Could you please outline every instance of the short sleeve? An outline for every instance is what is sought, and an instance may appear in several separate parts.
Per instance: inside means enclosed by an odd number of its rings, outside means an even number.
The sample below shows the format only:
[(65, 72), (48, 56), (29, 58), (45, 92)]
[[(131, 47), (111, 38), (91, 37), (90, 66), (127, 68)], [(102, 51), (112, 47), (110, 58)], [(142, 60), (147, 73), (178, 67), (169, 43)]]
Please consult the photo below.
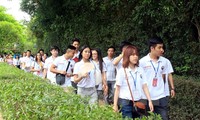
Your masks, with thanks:
[(59, 58), (56, 58), (53, 62), (54, 65), (57, 66), (58, 66)]
[(48, 69), (48, 60), (49, 59), (45, 60), (44, 67), (46, 69)]
[(123, 68), (120, 68), (119, 71), (116, 76), (116, 85), (121, 86), (122, 85), (122, 81), (126, 78), (122, 77), (125, 75), (124, 74)]
[(105, 62), (103, 62), (103, 71), (106, 72), (107, 70)]
[(73, 74), (78, 74), (79, 64), (77, 62), (74, 66), (74, 69)]

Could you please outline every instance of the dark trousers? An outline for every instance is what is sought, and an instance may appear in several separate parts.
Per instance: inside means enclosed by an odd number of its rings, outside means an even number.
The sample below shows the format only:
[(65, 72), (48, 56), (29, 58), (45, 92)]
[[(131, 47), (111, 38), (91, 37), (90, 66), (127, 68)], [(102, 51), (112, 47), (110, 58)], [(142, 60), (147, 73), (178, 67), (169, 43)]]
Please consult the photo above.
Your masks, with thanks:
[(114, 93), (115, 89), (114, 90), (115, 81), (107, 81), (108, 91), (108, 97), (107, 98), (108, 104), (113, 104), (114, 97)]
[(73, 81), (71, 81), (72, 86), (75, 90), (74, 91), (75, 94), (77, 94), (77, 83), (76, 83)]
[[(161, 115), (162, 119), (163, 120), (168, 120), (169, 119), (168, 116), (168, 107), (169, 97), (164, 97), (157, 100), (155, 100), (153, 101), (154, 107), (154, 113), (159, 114)], [(147, 106), (146, 107), (149, 112), (149, 108), (148, 103), (147, 101)]]

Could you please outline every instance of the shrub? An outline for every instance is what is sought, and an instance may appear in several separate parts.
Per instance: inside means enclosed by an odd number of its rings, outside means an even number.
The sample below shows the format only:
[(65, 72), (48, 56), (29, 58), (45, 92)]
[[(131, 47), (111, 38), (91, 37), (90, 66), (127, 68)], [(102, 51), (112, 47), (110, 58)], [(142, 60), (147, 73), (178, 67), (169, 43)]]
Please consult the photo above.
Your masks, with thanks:
[[(0, 92), (0, 110), (4, 119), (8, 119), (9, 120), (14, 119), (27, 120), (31, 119), (35, 120), (39, 119), (50, 120), (90, 120), (121, 120), (122, 118), (121, 114), (117, 113), (114, 113), (111, 106), (91, 106), (84, 104), (85, 99), (79, 98), (81, 97), (72, 93), (66, 93), (61, 87), (50, 84), (44, 80), (37, 77), (32, 74), (26, 73), (22, 71), (11, 66), (5, 65), (4, 63), (0, 63), (0, 85), (1, 83)], [(143, 120), (147, 119), (145, 116)]]
[(170, 99), (170, 106), (169, 115), (170, 119), (175, 120), (195, 120), (200, 119), (200, 82), (196, 82), (200, 80), (195, 79), (190, 78), (192, 77), (188, 77), (174, 76), (175, 81), (176, 93), (176, 97), (172, 99)]

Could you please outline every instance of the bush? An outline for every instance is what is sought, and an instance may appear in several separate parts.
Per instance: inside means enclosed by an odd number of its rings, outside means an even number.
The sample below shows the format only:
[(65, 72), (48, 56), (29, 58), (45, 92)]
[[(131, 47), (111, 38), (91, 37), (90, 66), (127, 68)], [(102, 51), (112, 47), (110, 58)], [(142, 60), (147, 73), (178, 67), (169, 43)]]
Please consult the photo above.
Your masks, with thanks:
[[(67, 93), (60, 87), (50, 84), (44, 80), (37, 77), (32, 74), (26, 73), (22, 71), (11, 66), (5, 65), (4, 63), (0, 63), (0, 85), (1, 83), (0, 92), (0, 110), (4, 119), (9, 119), (7, 120), (16, 119), (27, 120), (31, 119), (35, 120), (39, 119), (50, 120), (80, 120), (121, 120), (122, 118), (121, 114), (114, 113), (111, 106), (90, 106), (83, 103), (85, 101), (79, 96), (72, 93)], [(143, 120), (151, 118), (151, 116), (147, 118), (144, 117)]]
[(170, 106), (169, 115), (170, 119), (175, 120), (195, 120), (200, 119), (200, 82), (196, 82), (200, 80), (195, 79), (197, 78), (193, 79), (190, 77), (188, 77), (174, 76), (175, 82), (176, 92), (176, 96), (174, 99), (170, 99)]

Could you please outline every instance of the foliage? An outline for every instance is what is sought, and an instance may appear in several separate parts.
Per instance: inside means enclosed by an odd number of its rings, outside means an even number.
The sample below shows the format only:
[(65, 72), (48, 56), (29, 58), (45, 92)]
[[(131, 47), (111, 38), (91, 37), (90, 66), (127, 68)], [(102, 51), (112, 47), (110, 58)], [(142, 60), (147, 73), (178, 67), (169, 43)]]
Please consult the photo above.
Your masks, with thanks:
[(0, 44), (1, 50), (0, 48), (0, 53), (5, 53), (3, 52), (9, 53), (16, 52), (14, 53), (24, 51), (24, 49), (28, 49), (33, 48), (33, 38), (30, 38), (28, 34), (27, 35), (28, 29), (26, 27), (21, 24), (16, 20), (15, 21), (14, 17), (6, 13), (6, 9), (5, 8), (0, 6), (0, 42), (1, 40)]
[[(111, 106), (91, 106), (83, 103), (85, 100), (79, 96), (72, 93), (66, 93), (61, 87), (49, 84), (48, 82), (29, 73), (25, 73), (18, 69), (11, 66), (5, 65), (5, 63), (0, 63), (0, 82), (1, 86), (0, 91), (0, 110), (4, 119), (36, 119), (55, 120), (59, 119), (76, 120), (80, 120), (78, 119), (85, 120), (121, 120), (122, 118), (121, 114), (115, 113)], [(150, 118), (155, 115), (152, 115), (147, 117)], [(147, 118), (142, 118), (145, 120)], [(160, 117), (155, 117), (158, 118)]]
[(200, 72), (198, 68), (200, 67), (199, 57), (200, 45), (200, 12), (199, 8), (200, 4), (198, 0), (188, 1), (183, 2), (181, 1), (167, 0), (163, 1), (147, 0), (100, 0), (89, 0), (85, 1), (81, 0), (61, 0), (57, 1), (53, 0), (22, 0), (21, 7), (22, 9), (34, 17), (30, 27), (38, 39), (37, 45), (48, 50), (51, 45), (57, 45), (63, 49), (68, 44), (70, 44), (71, 39), (75, 37), (80, 38), (82, 44), (89, 44), (93, 47), (101, 48), (104, 53), (105, 53), (107, 47), (111, 45), (118, 47), (121, 40), (128, 40), (140, 48), (141, 56), (145, 55), (147, 50), (147, 45), (146, 45), (148, 38), (156, 35), (162, 37), (165, 42), (166, 48), (166, 57), (171, 59), (175, 69), (176, 73), (181, 74), (199, 75)]
[(170, 108), (169, 113), (170, 119), (177, 120), (175, 119), (186, 120), (195, 120), (200, 119), (200, 113), (199, 115), (200, 109), (200, 80), (199, 78), (183, 77), (179, 76), (175, 76), (174, 79), (175, 79), (176, 97), (172, 99), (170, 99)]

